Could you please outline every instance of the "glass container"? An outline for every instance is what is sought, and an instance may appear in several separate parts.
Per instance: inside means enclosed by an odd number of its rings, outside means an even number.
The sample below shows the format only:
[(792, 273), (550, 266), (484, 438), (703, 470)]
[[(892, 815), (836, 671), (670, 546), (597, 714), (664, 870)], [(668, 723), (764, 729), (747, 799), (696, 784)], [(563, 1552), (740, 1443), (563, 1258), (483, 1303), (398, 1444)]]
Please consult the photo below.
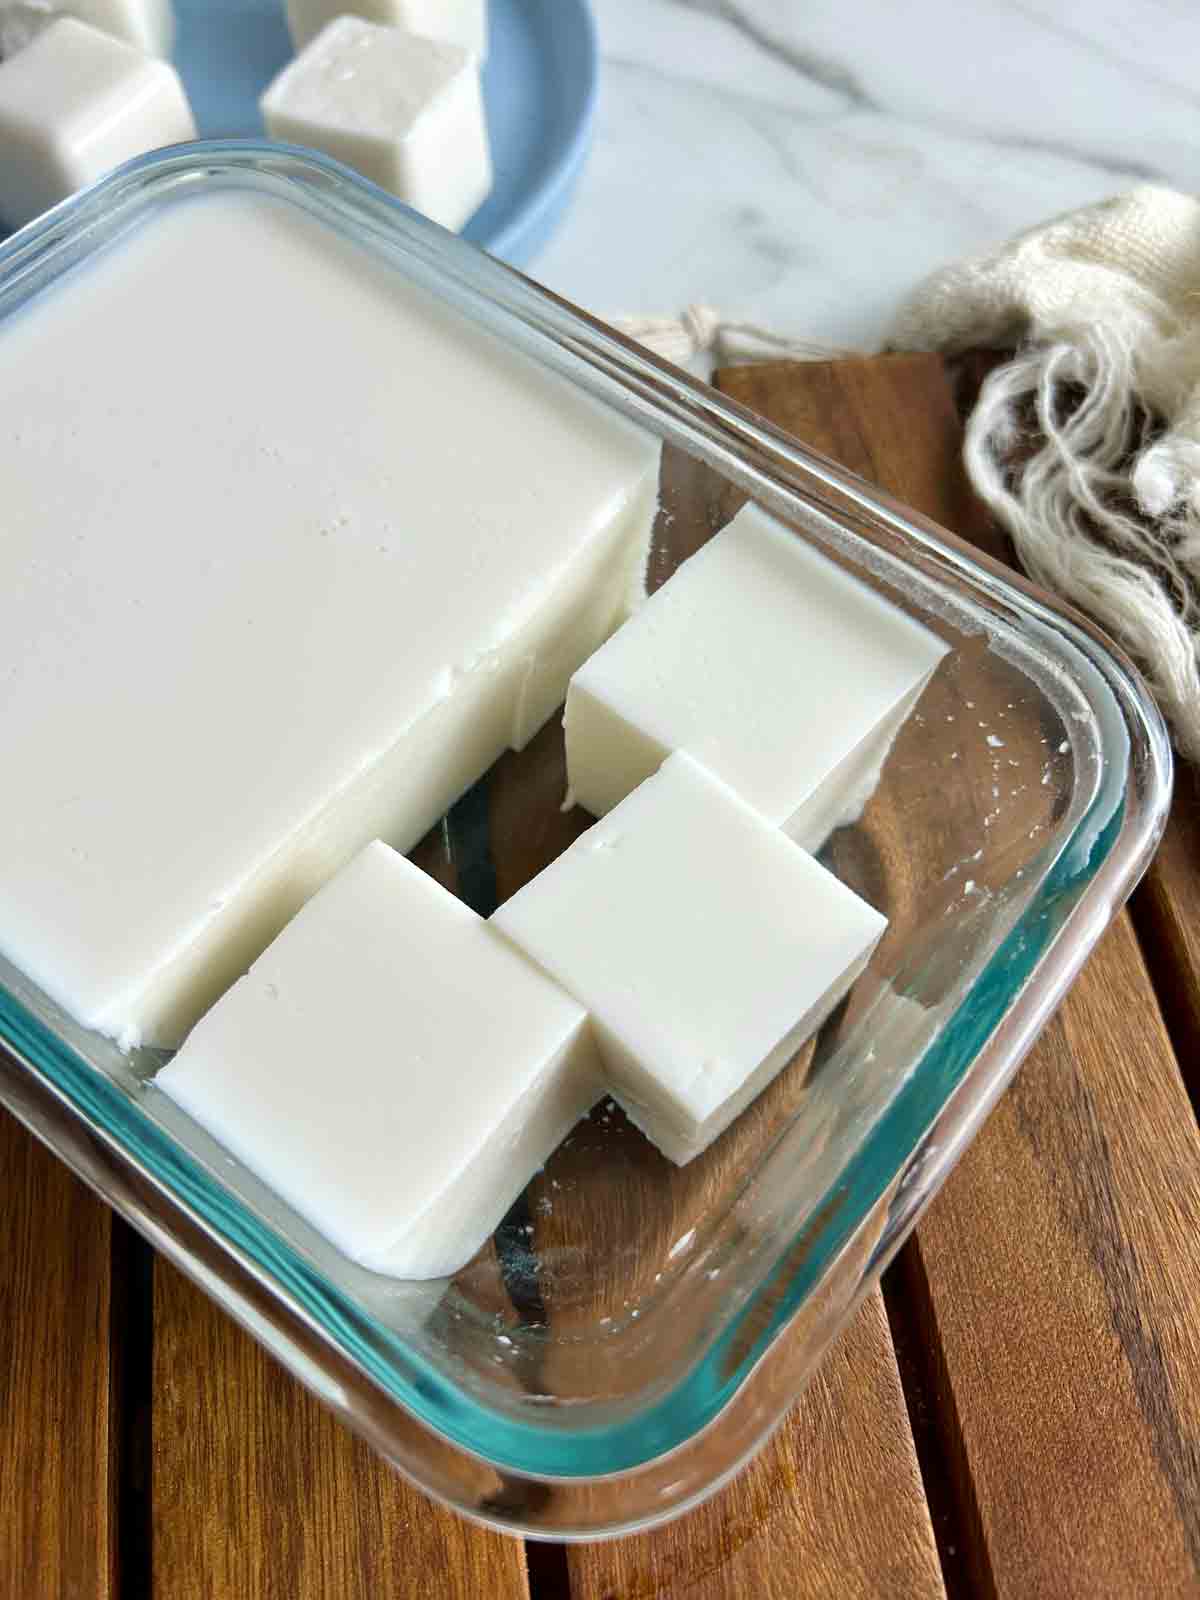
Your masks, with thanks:
[[(862, 819), (832, 835), (822, 859), (890, 918), (888, 933), (847, 999), (747, 1113), (698, 1160), (675, 1169), (606, 1101), (574, 1131), (512, 1209), (492, 1241), (453, 1281), (409, 1285), (374, 1276), (342, 1257), (153, 1087), (162, 1054), (120, 1051), (68, 1018), (17, 969), (0, 964), (0, 1101), (387, 1458), (430, 1494), (480, 1521), (522, 1535), (589, 1539), (645, 1527), (684, 1511), (718, 1488), (769, 1435), (950, 1170), (1149, 859), (1170, 799), (1170, 749), (1161, 719), (1134, 672), (1093, 629), (939, 528), (322, 158), (266, 143), (210, 142), (154, 154), (131, 164), (0, 247), (0, 318), (170, 203), (217, 189), (263, 192), (302, 208), (502, 339), (663, 438), (662, 492), (649, 573), (653, 588), (751, 497), (946, 639), (952, 649), (897, 739)], [(505, 756), (413, 854), (485, 913), (552, 859), (590, 820), (559, 809), (564, 790), (563, 732), (556, 717), (523, 754)]]

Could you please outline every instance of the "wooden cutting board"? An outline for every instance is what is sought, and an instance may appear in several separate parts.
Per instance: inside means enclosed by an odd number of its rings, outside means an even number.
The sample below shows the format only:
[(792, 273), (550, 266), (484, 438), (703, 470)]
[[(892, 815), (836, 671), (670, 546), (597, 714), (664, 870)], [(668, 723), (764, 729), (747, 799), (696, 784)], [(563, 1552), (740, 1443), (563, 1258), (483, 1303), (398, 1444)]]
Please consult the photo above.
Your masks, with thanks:
[[(1122, 914), (914, 1240), (757, 1461), (706, 1506), (663, 1531), (611, 1544), (529, 1548), (471, 1527), (432, 1505), (360, 1447), (239, 1331), (48, 1158), (6, 1116), (0, 1122), (0, 1600), (39, 1596), (278, 1597), (634, 1600), (655, 1595), (727, 1600), (980, 1595), (1078, 1597), (1200, 1595), (1200, 1136), (1189, 1094), (1200, 1082), (1200, 824), (1189, 774), (1162, 855), (1128, 914)], [(995, 554), (1004, 546), (971, 496), (959, 463), (960, 425), (951, 378), (937, 358), (900, 356), (833, 364), (774, 364), (720, 374), (725, 391)]]

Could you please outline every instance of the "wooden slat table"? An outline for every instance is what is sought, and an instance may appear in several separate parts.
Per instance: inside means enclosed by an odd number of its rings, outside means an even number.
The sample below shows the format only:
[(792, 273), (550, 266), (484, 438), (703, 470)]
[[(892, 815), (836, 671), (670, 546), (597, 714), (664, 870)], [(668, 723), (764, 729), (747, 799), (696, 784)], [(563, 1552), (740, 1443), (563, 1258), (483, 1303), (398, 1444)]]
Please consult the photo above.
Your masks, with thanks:
[[(1125, 1597), (1200, 1594), (1200, 1136), (1189, 1091), (1200, 1087), (1200, 796), (1185, 773), (1167, 842), (1131, 909), (1117, 920), (1013, 1086), (888, 1276), (755, 1464), (708, 1505), (663, 1531), (607, 1545), (530, 1548), (471, 1527), (427, 1502), (356, 1443), (222, 1315), (0, 1113), (0, 1600), (53, 1596), (304, 1600), (308, 1596), (522, 1600), (859, 1596)], [(935, 357), (895, 357), (834, 364), (774, 364), (722, 374), (726, 391), (996, 554), (1003, 547), (967, 489), (958, 460), (960, 428), (949, 377)]]

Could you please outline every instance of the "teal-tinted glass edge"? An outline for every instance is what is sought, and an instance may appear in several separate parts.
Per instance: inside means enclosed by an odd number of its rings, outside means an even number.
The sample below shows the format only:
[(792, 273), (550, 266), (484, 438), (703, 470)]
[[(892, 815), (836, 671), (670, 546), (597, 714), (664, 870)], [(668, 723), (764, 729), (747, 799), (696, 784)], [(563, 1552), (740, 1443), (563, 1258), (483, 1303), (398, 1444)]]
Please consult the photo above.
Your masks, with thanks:
[[(825, 1224), (804, 1226), (692, 1371), (665, 1397), (636, 1416), (598, 1427), (573, 1429), (515, 1421), (480, 1404), (314, 1272), (301, 1256), (209, 1178), (201, 1166), (171, 1141), (121, 1089), (60, 1039), (0, 985), (0, 1038), (112, 1149), (138, 1168), (268, 1280), (285, 1299), (390, 1396), (438, 1434), (500, 1466), (536, 1477), (584, 1478), (629, 1471), (685, 1443), (714, 1420), (896, 1177), (1053, 941), (1064, 919), (1103, 865), (1121, 835), (1125, 805), (1110, 813), (1084, 863), (1072, 847), (1086, 832), (1102, 801), (1082, 821), (1021, 918), (813, 1214)], [(212, 141), (137, 159), (101, 187), (162, 168), (293, 157), (314, 171), (345, 180), (398, 213), (407, 210), (330, 161), (287, 147), (237, 141)], [(0, 247), (0, 265), (35, 259), (43, 244), (94, 202), (87, 193), (58, 208), (44, 221)], [(790, 1257), (803, 1242), (804, 1262), (789, 1270)], [(451, 252), (468, 248), (447, 237)]]
[[(243, 1204), (217, 1187), (200, 1165), (175, 1145), (119, 1087), (60, 1041), (11, 994), (0, 990), (0, 1037), (105, 1139), (257, 1267), (378, 1385), (426, 1424), (456, 1444), (511, 1470), (538, 1476), (589, 1477), (631, 1470), (683, 1443), (713, 1421), (898, 1173), (1041, 958), (1065, 916), (1118, 838), (1125, 809), (1116, 811), (1082, 868), (1071, 869), (1067, 850), (1020, 920), (844, 1170), (835, 1187), (838, 1204), (818, 1206), (816, 1213), (833, 1212), (828, 1223), (807, 1233), (804, 1262), (781, 1282), (779, 1271), (768, 1275), (690, 1374), (662, 1400), (635, 1417), (597, 1428), (551, 1430), (498, 1415), (461, 1390), (317, 1275), (298, 1253), (262, 1225)], [(736, 1364), (729, 1365), (729, 1354), (769, 1298), (770, 1312)]]

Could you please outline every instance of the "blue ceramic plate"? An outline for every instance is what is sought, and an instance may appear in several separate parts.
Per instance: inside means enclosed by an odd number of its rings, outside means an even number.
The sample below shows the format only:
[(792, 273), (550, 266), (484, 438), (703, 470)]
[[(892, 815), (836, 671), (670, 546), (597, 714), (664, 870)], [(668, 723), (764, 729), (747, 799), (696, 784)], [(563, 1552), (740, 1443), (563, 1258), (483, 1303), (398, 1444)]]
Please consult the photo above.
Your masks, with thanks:
[[(492, 194), (463, 231), (465, 237), (516, 266), (528, 263), (548, 238), (566, 209), (590, 141), (598, 80), (596, 38), (588, 0), (490, 0), (490, 45), (484, 87), (496, 177)], [(201, 137), (262, 136), (257, 100), (268, 82), (293, 54), (280, 0), (175, 0), (178, 25), (176, 61), (191, 98)]]

